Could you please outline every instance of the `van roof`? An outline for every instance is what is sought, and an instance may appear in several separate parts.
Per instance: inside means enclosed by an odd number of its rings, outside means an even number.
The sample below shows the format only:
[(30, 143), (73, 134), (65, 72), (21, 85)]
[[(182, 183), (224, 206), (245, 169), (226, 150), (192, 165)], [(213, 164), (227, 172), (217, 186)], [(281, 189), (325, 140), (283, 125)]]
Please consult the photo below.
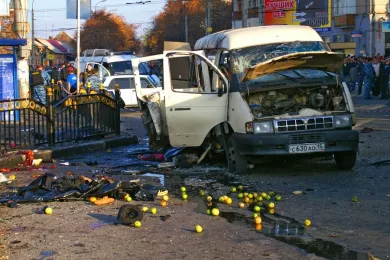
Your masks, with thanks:
[(236, 29), (231, 29), (208, 35), (199, 39), (195, 44), (194, 50), (211, 49), (228, 49), (228, 50), (260, 45), (284, 42), (303, 41), (322, 41), (322, 39), (314, 29), (308, 26), (292, 25), (274, 25), (270, 26), (263, 26), (251, 27)]
[(120, 54), (122, 55), (112, 55), (102, 56), (98, 56), (90, 57), (92, 56), (86, 57), (80, 57), (80, 62), (84, 63), (93, 62), (99, 62), (97, 63), (103, 62), (107, 62), (111, 63), (112, 62), (125, 61), (129, 61), (132, 59), (137, 58), (137, 56), (135, 55), (126, 55)]

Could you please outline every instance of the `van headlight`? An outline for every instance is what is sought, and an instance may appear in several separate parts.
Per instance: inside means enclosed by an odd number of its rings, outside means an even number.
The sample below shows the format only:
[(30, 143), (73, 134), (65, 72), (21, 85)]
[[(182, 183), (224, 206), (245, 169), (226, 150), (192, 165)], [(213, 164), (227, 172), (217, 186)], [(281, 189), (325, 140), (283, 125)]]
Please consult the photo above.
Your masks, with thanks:
[(348, 115), (338, 115), (334, 116), (334, 120), (335, 128), (341, 128), (352, 127), (352, 120), (351, 115), (347, 114)]
[(273, 133), (274, 131), (273, 126), (271, 121), (265, 121), (263, 122), (251, 122), (246, 124), (246, 129), (247, 133), (261, 134), (262, 133)]

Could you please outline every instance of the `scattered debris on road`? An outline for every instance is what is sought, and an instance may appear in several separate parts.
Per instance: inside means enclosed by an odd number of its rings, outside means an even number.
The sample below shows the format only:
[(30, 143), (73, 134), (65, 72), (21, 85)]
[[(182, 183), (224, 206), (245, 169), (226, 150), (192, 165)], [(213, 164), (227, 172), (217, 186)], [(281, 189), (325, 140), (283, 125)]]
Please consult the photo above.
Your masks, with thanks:
[(374, 131), (374, 129), (369, 127), (365, 127), (359, 132), (364, 133), (370, 133)]

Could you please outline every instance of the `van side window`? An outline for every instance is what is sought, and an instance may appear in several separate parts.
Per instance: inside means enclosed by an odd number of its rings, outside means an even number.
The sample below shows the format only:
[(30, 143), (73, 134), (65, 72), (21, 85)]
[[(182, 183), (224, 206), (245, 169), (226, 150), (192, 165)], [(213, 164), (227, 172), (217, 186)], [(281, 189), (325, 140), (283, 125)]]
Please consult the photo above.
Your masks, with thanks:
[[(130, 78), (116, 78), (112, 80), (111, 81), (107, 89), (115, 89), (115, 85), (118, 84), (120, 90), (127, 89), (134, 89), (134, 83), (130, 81)], [(132, 79), (133, 81), (135, 80), (133, 79)]]
[(212, 67), (207, 64), (203, 59), (204, 58), (194, 54), (189, 55), (169, 57), (169, 63), (172, 88), (173, 90), (178, 92), (197, 93), (217, 93), (216, 83), (214, 85), (212, 80), (211, 75), (215, 74), (217, 76)]
[[(152, 83), (151, 83), (145, 78), (140, 78), (141, 86), (141, 88), (155, 88)], [(132, 88), (135, 88), (135, 82), (134, 78), (131, 78), (131, 84)]]

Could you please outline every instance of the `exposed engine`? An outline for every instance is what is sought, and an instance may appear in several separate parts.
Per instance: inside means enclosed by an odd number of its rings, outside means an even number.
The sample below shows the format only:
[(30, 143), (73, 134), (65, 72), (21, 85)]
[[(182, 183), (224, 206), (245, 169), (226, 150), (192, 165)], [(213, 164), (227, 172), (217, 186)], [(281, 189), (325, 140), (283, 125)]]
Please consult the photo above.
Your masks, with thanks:
[(317, 111), (320, 113), (327, 111), (345, 111), (345, 104), (341, 88), (337, 86), (321, 86), (317, 87), (294, 88), (251, 93), (246, 97), (253, 114), (257, 118), (268, 116), (272, 116), (284, 114), (295, 115), (299, 115), (303, 109), (309, 109)]

